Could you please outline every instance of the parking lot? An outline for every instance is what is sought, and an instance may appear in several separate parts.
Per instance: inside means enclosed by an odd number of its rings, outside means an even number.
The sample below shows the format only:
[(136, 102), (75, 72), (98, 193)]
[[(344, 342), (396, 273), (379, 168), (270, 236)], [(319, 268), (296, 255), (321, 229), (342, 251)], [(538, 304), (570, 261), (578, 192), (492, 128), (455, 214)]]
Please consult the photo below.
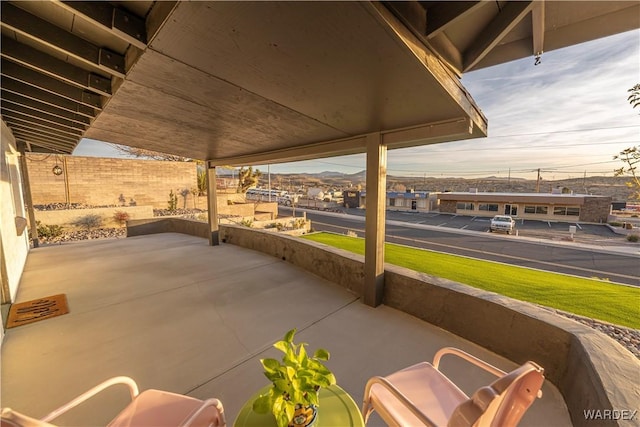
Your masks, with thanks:
[[(571, 238), (569, 226), (576, 226), (575, 240), (597, 241), (599, 243), (622, 243), (626, 242), (624, 235), (616, 234), (609, 226), (602, 224), (545, 221), (516, 218), (516, 234), (521, 236), (560, 240)], [(484, 232), (489, 233), (490, 217), (468, 216), (434, 212), (408, 212), (387, 210), (386, 215), (388, 220), (392, 220), (448, 228)], [(352, 208), (345, 209), (345, 213), (364, 216), (365, 210)]]

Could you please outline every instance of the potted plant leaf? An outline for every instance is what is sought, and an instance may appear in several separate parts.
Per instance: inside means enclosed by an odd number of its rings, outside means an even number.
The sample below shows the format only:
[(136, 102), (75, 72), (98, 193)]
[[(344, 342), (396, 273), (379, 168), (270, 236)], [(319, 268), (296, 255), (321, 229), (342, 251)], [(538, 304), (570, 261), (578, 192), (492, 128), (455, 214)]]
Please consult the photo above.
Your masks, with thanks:
[(258, 413), (266, 413), (270, 411), (274, 416), (279, 427), (296, 426), (310, 426), (315, 425), (318, 417), (317, 410), (319, 403), (319, 389), (336, 384), (335, 376), (322, 362), (328, 360), (330, 356), (329, 352), (321, 348), (316, 350), (311, 357), (307, 354), (305, 342), (297, 345), (293, 341), (297, 329), (292, 329), (286, 333), (283, 340), (276, 342), (273, 346), (282, 352), (283, 356), (281, 361), (269, 358), (261, 360), (265, 376), (273, 383), (268, 392), (259, 396), (253, 403), (253, 410)]

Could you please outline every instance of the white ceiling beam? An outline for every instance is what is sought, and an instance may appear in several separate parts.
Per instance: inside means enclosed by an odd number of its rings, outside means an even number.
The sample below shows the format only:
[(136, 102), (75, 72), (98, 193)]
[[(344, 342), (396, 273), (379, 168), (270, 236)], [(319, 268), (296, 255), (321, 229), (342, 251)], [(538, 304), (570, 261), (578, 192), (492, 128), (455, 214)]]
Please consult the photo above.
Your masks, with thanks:
[[(347, 155), (362, 153), (366, 152), (367, 134), (353, 137), (277, 150), (256, 153), (250, 155), (207, 160), (209, 167), (220, 166), (244, 166), (274, 163), (281, 163)], [(381, 136), (381, 143), (391, 149), (403, 148), (469, 138), (473, 132), (473, 122), (468, 118), (461, 118), (380, 132)]]
[(111, 96), (111, 79), (90, 72), (77, 67), (71, 64), (53, 57), (24, 44), (20, 43), (9, 37), (2, 36), (1, 41), (1, 56), (37, 71), (78, 87), (90, 90), (104, 96)]
[(381, 132), (382, 138), (382, 143), (390, 149), (406, 148), (420, 145), (424, 145), (469, 138), (473, 132), (473, 123), (470, 118), (460, 118), (434, 123), (430, 123), (418, 126)]
[(125, 78), (125, 63), (124, 56), (104, 48), (99, 47), (40, 18), (29, 13), (10, 3), (3, 1), (1, 5), (1, 27), (13, 31), (23, 36), (54, 49), (60, 52), (71, 56), (90, 65), (95, 66), (110, 74), (121, 78)]
[(429, 39), (445, 31), (447, 27), (465, 17), (483, 5), (483, 1), (450, 1), (448, 2), (441, 2), (428, 6), (426, 16), (426, 29), (425, 34)]
[(505, 4), (502, 9), (494, 19), (487, 25), (474, 42), (464, 53), (464, 67), (463, 71), (467, 71), (481, 61), (527, 14), (531, 12), (533, 5), (533, 1), (512, 1)]
[(30, 85), (87, 106), (98, 109), (102, 109), (102, 100), (100, 95), (69, 84), (57, 79), (33, 70), (3, 58), (0, 62), (1, 69), (0, 70), (2, 76)]
[(362, 153), (366, 148), (366, 136), (355, 137), (330, 141), (283, 149), (257, 153), (248, 155), (228, 158), (212, 159), (208, 161), (209, 167), (226, 165), (233, 166), (244, 166), (275, 163), (281, 163), (314, 159)]
[(23, 97), (31, 99), (74, 113), (84, 116), (90, 119), (96, 118), (96, 111), (94, 108), (78, 103), (53, 93), (19, 81), (8, 78), (2, 78), (2, 90)]
[(544, 51), (544, 44), (545, 22), (545, 0), (539, 0), (534, 3), (532, 11), (532, 21), (533, 43), (533, 54), (537, 56), (541, 55)]
[(135, 46), (140, 49), (145, 49), (147, 45), (147, 37), (145, 25), (145, 20), (125, 10), (113, 6), (105, 1), (58, 1), (57, 4), (75, 14), (80, 16), (96, 25), (100, 26), (122, 40)]
[(0, 92), (0, 97), (3, 103), (8, 103), (17, 105), (37, 111), (43, 112), (53, 116), (72, 121), (88, 126), (91, 124), (91, 119), (85, 116), (48, 104), (7, 91), (3, 88)]
[(475, 126), (482, 134), (486, 135), (487, 131), (487, 120), (468, 92), (464, 87), (455, 73), (453, 72), (433, 53), (404, 25), (387, 9), (379, 3), (369, 3), (373, 10), (377, 15), (381, 22), (387, 25), (390, 31), (394, 32), (399, 42), (404, 44), (424, 67), (425, 71), (431, 75), (448, 95), (456, 102), (466, 115), (470, 117)]

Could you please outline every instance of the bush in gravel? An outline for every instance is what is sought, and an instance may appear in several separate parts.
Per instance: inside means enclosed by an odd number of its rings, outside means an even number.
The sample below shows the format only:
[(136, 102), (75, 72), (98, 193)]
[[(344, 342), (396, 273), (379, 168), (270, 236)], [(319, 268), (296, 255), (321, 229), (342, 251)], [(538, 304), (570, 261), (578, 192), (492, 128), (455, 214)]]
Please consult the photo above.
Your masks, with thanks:
[(130, 218), (130, 217), (129, 213), (122, 211), (116, 211), (113, 216), (114, 221), (120, 225), (120, 226), (124, 226), (124, 225)]
[(177, 210), (177, 206), (178, 200), (177, 195), (171, 190), (169, 194), (168, 206), (167, 209), (172, 212), (176, 211)]
[(42, 225), (40, 221), (36, 221), (38, 236), (47, 239), (52, 239), (58, 237), (63, 234), (64, 230), (63, 226), (57, 225), (49, 225), (43, 224)]
[(101, 226), (103, 221), (101, 216), (96, 214), (88, 214), (78, 218), (71, 224), (77, 227), (84, 227), (88, 230), (91, 230), (93, 228), (97, 228)]
[(627, 236), (627, 240), (630, 242), (638, 242), (640, 239), (640, 237), (636, 234), (630, 234)]

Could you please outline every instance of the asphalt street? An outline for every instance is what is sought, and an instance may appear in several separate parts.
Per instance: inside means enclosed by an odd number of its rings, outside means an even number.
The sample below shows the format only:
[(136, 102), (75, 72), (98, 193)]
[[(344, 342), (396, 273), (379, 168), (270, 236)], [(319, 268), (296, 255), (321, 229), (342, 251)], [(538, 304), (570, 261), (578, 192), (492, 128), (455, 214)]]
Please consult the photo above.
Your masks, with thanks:
[[(487, 218), (462, 217), (453, 215), (421, 214), (398, 212), (387, 212), (386, 241), (447, 253), (500, 262), (526, 267), (585, 277), (606, 279), (612, 282), (640, 286), (640, 246), (629, 244), (621, 237), (616, 235), (608, 227), (595, 224), (581, 224), (573, 242), (569, 241), (568, 223), (552, 223), (545, 226), (546, 222), (528, 221), (518, 223), (518, 235), (510, 235), (488, 232), (489, 222)], [(364, 211), (344, 213), (323, 212), (307, 210), (306, 215), (312, 222), (313, 229), (317, 231), (328, 231), (344, 234), (348, 231), (356, 232), (360, 237), (364, 237)], [(291, 215), (291, 209), (282, 207), (282, 214)], [(296, 216), (302, 216), (301, 210), (297, 209)], [(618, 251), (622, 244), (624, 251)]]

